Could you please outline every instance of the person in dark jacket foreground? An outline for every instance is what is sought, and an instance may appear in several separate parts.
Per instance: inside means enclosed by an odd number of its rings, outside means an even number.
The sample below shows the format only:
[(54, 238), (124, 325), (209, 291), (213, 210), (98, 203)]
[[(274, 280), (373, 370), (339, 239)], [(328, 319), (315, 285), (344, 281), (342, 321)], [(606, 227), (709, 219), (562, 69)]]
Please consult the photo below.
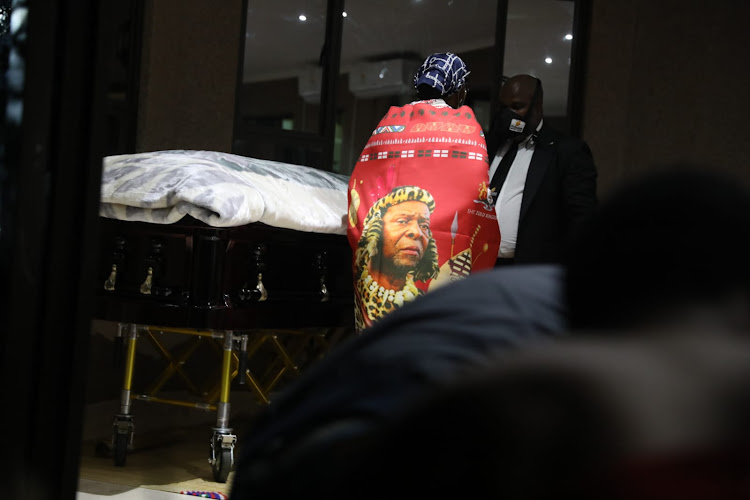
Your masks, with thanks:
[(605, 199), (571, 246), (566, 275), (566, 305), (570, 335), (556, 342), (530, 344), (518, 352), (501, 351), (470, 375), (434, 393), (374, 432), (366, 451), (351, 457), (358, 459), (328, 498), (383, 499), (395, 494), (404, 498), (506, 498), (516, 500), (555, 500), (566, 497), (581, 500), (709, 500), (750, 498), (750, 313), (750, 193), (736, 180), (707, 169), (678, 166), (634, 180)]
[(279, 394), (247, 428), (247, 438), (238, 444), (239, 452), (230, 496), (230, 500), (292, 498), (296, 495), (327, 494), (349, 473), (349, 466), (357, 463), (358, 452), (366, 452), (373, 431), (394, 420), (415, 402), (437, 391), (489, 360), (494, 353), (552, 339), (564, 334), (566, 326), (562, 297), (562, 270), (554, 265), (531, 265), (488, 270), (447, 285), (388, 315), (364, 333), (339, 345)]

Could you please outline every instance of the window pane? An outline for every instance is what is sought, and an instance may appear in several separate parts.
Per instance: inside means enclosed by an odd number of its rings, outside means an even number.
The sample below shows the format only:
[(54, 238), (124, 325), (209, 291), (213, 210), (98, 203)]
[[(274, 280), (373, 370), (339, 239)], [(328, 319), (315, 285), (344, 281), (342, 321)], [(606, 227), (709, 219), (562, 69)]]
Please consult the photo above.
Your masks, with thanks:
[(485, 127), (489, 126), (490, 91), (492, 80), (497, 0), (345, 0), (346, 16), (344, 20), (338, 102), (337, 107), (341, 112), (342, 134), (340, 158), (342, 171), (349, 173), (373, 129), (391, 105), (402, 105), (415, 99), (412, 77), (427, 55), (436, 52), (454, 52), (461, 56), (471, 72), (467, 82), (470, 90), (466, 103), (474, 108), (480, 122)]
[(509, 0), (508, 9), (503, 76), (511, 76), (522, 73), (534, 75), (542, 80), (544, 92), (544, 107), (545, 119), (555, 120), (559, 118), (564, 120), (567, 114), (567, 103), (575, 2), (562, 0)]
[(325, 39), (326, 17), (326, 0), (287, 1), (273, 2), (266, 0), (248, 0), (247, 22), (245, 38), (245, 55), (243, 63), (243, 83), (239, 98), (240, 126), (257, 126), (317, 133), (319, 126), (319, 108), (321, 84), (320, 58)]

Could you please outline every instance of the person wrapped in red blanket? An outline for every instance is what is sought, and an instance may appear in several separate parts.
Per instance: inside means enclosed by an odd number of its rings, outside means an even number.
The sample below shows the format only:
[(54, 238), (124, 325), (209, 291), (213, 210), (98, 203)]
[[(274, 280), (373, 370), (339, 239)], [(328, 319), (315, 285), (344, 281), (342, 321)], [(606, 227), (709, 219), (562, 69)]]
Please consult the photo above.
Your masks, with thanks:
[(379, 318), (434, 288), (494, 266), (500, 239), (496, 215), (488, 195), (488, 158), (484, 135), (472, 109), (463, 104), (467, 96), (466, 77), (469, 72), (461, 58), (452, 53), (436, 53), (427, 58), (413, 78), (418, 100), (400, 107), (392, 106), (378, 124), (359, 157), (349, 181), (349, 220), (347, 235), (353, 251), (353, 271), (355, 295), (355, 328), (361, 332)]

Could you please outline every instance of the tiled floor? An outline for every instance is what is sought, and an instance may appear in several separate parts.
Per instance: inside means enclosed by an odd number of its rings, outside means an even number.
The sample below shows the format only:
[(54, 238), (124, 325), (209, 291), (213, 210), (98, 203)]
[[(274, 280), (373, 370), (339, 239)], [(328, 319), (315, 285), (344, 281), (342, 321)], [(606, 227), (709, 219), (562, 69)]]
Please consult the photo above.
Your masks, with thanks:
[[(120, 410), (119, 398), (123, 368), (122, 358), (113, 355), (115, 351), (109, 323), (98, 323), (92, 334), (90, 373), (87, 389), (88, 403), (85, 410), (79, 471), (78, 500), (104, 499), (123, 500), (146, 499), (150, 500), (187, 499), (192, 497), (164, 490), (192, 490), (228, 493), (227, 483), (215, 483), (208, 459), (211, 431), (216, 424), (216, 411), (199, 409), (194, 407), (133, 400), (130, 411), (135, 423), (133, 449), (128, 452), (125, 466), (114, 466), (110, 448), (114, 417)], [(263, 406), (247, 387), (238, 387), (234, 384), (230, 395), (231, 409), (229, 424), (238, 434), (247, 416), (259, 410)], [(153, 348), (145, 341), (138, 344), (141, 349), (134, 374), (142, 378), (133, 382), (134, 389), (145, 387), (165, 368), (165, 361), (155, 356)], [(212, 378), (219, 365), (212, 350), (203, 348), (191, 361), (196, 367), (208, 367), (206, 379)], [(197, 399), (180, 387), (158, 394), (168, 399), (191, 401)], [(200, 377), (191, 377), (199, 385)]]
[[(90, 373), (81, 453), (78, 500), (90, 500), (107, 498), (117, 500), (165, 500), (179, 498), (186, 500), (192, 497), (175, 492), (185, 490), (217, 492), (228, 496), (233, 472), (226, 483), (215, 483), (208, 459), (212, 429), (216, 424), (216, 411), (201, 410), (193, 406), (176, 405), (133, 400), (130, 411), (135, 423), (133, 449), (128, 451), (125, 466), (115, 466), (110, 453), (114, 416), (121, 411), (119, 400), (123, 370), (122, 354), (113, 341), (112, 323), (96, 322), (92, 334)], [(246, 424), (264, 405), (246, 383), (241, 387), (235, 379), (230, 396), (231, 408), (229, 423), (238, 439), (236, 447), (241, 448)], [(213, 384), (218, 377), (220, 364), (215, 352), (206, 348), (194, 352), (188, 363), (179, 364), (186, 378), (192, 379), (201, 390), (205, 390), (202, 378)], [(148, 342), (139, 341), (133, 389), (148, 387), (165, 369), (165, 362)], [(303, 349), (301, 359), (316, 360), (321, 348), (309, 338), (293, 335), (285, 338), (284, 343), (290, 346), (295, 342), (310, 350), (310, 355)], [(253, 357), (258, 373), (262, 373), (280, 357), (274, 351), (256, 350)], [(183, 401), (184, 386), (165, 384), (166, 393), (159, 393), (163, 398)], [(170, 340), (184, 342), (185, 335), (165, 336), (158, 338), (165, 348), (178, 350), (183, 344), (170, 345)], [(296, 370), (285, 375), (274, 388), (278, 389), (294, 376)], [(276, 368), (268, 372), (275, 376)], [(181, 381), (180, 376), (169, 380)], [(192, 401), (194, 396), (184, 398)]]
[[(227, 483), (218, 483), (213, 480), (213, 473), (208, 460), (211, 433), (215, 422), (215, 414), (198, 411), (193, 409), (141, 402), (135, 402), (133, 409), (135, 425), (133, 449), (128, 451), (125, 466), (115, 466), (108, 445), (111, 437), (113, 416), (117, 408), (117, 402), (107, 402), (88, 406), (86, 431), (82, 445), (80, 462), (78, 500), (89, 500), (109, 498), (115, 500), (166, 500), (178, 498), (186, 500), (191, 497), (177, 493), (184, 490), (216, 492), (228, 496), (232, 473)], [(230, 423), (238, 436), (238, 447), (242, 444), (244, 426), (247, 422), (247, 416), (237, 415)], [(235, 395), (236, 405), (248, 407), (253, 404), (247, 397), (243, 398)]]
[(106, 499), (113, 500), (185, 500), (191, 497), (182, 494), (144, 488), (128, 486), (85, 479), (80, 479), (79, 484), (79, 489), (76, 496), (77, 500), (102, 500)]

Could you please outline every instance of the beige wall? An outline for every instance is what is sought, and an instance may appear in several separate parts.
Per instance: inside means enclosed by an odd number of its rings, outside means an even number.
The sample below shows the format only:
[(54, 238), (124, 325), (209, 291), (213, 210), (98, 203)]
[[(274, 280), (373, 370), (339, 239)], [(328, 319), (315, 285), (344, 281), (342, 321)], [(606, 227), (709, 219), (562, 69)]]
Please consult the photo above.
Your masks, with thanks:
[(747, 26), (750, 4), (745, 0), (593, 0), (591, 34), (586, 82), (583, 135), (593, 150), (600, 174), (599, 192), (603, 195), (620, 182), (656, 166), (673, 162), (689, 162), (735, 173), (750, 183), (750, 127), (748, 123), (750, 76), (747, 59), (750, 42)]
[(149, 151), (167, 149), (201, 149), (230, 152), (232, 143), (235, 92), (239, 59), (242, 6), (242, 0), (207, 1), (203, 0), (147, 0), (145, 9), (137, 140), (136, 151)]

